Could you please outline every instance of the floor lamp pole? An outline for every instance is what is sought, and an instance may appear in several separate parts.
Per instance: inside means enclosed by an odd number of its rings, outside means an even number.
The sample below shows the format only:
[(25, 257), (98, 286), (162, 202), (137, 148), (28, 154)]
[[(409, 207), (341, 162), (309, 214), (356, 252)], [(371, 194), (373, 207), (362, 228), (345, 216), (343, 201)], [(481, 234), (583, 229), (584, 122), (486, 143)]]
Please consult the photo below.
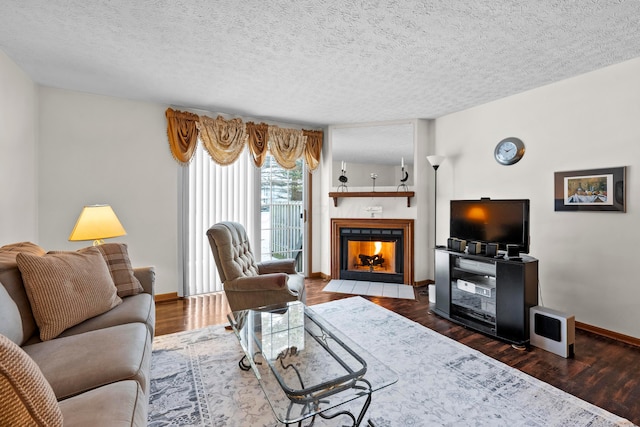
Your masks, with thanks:
[(434, 171), (434, 249), (436, 248), (437, 244), (437, 171), (439, 167), (439, 165), (433, 165)]
[(432, 166), (434, 170), (434, 248), (435, 250), (437, 239), (437, 172), (440, 165), (446, 158), (443, 156), (435, 155), (427, 156), (427, 159)]

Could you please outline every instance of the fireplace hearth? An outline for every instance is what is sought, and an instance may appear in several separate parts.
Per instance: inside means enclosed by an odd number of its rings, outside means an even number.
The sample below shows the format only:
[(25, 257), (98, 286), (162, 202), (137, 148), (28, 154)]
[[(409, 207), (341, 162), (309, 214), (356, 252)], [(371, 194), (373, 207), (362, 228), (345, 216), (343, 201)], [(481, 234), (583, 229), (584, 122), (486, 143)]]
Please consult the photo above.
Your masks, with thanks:
[(413, 284), (413, 220), (405, 219), (332, 219), (332, 278), (339, 279), (393, 283)]

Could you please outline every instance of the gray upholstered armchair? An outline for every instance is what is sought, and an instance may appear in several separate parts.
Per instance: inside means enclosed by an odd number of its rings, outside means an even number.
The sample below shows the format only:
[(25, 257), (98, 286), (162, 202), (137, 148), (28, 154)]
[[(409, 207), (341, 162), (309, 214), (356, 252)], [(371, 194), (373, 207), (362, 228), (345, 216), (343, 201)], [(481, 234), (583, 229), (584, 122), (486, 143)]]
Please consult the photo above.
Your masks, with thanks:
[(214, 225), (207, 231), (207, 235), (220, 278), (223, 282), (225, 294), (229, 303), (231, 310), (235, 311), (298, 300), (305, 302), (306, 297), (304, 277), (295, 271), (295, 261), (291, 259), (269, 261), (261, 263), (255, 261), (245, 229), (241, 224), (233, 222), (222, 222)]

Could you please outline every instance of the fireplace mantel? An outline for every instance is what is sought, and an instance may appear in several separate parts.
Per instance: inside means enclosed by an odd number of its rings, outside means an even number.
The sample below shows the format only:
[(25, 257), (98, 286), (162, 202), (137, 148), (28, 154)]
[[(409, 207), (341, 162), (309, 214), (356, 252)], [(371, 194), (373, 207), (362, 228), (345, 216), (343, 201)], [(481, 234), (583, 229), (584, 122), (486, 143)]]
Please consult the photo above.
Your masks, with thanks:
[(391, 229), (402, 229), (404, 233), (404, 245), (403, 249), (404, 255), (404, 283), (414, 285), (414, 219), (408, 219), (365, 218), (360, 219), (343, 218), (331, 218), (331, 277), (338, 280), (340, 276), (340, 232), (342, 228), (368, 228)]
[(407, 207), (410, 207), (410, 202), (411, 198), (415, 196), (415, 192), (411, 191), (403, 192), (398, 191), (382, 192), (353, 192), (344, 191), (340, 192), (330, 192), (328, 197), (332, 197), (334, 201), (334, 206), (337, 207), (339, 198), (352, 197), (407, 197)]

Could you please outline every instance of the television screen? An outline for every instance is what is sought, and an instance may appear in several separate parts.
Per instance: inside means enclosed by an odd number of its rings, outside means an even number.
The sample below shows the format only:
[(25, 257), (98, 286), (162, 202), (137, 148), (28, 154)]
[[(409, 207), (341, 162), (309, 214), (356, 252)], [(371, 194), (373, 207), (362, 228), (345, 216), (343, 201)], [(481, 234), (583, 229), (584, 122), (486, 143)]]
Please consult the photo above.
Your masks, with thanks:
[(506, 250), (506, 244), (518, 245), (520, 253), (529, 253), (529, 209), (530, 203), (529, 199), (515, 200), (501, 200), (481, 199), (479, 200), (452, 200), (450, 216), (450, 236), (468, 241), (477, 241), (485, 243), (499, 243), (499, 249)]

